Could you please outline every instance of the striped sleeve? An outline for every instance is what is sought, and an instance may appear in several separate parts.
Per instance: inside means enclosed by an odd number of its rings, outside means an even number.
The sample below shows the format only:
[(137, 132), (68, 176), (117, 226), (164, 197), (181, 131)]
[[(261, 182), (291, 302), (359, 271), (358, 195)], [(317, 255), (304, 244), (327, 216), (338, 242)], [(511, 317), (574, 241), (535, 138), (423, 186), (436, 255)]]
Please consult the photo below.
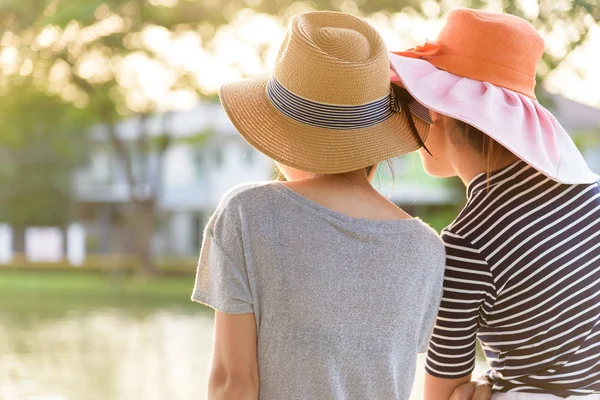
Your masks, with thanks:
[(469, 375), (473, 371), (475, 364), (476, 337), (482, 318), (482, 311), (489, 310), (495, 299), (495, 287), (492, 275), (485, 259), (469, 242), (459, 235), (444, 230), (442, 236), (446, 249), (446, 262), (443, 295), (434, 330), (430, 342), (427, 356), (426, 369), (428, 373), (436, 377), (450, 379), (457, 379)]

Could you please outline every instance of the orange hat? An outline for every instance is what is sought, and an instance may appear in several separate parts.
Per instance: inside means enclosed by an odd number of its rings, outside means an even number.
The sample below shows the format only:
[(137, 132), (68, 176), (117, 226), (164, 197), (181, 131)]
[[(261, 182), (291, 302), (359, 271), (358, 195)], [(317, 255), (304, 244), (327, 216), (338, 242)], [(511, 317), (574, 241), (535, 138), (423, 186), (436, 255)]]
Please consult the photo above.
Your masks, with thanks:
[(511, 15), (459, 8), (448, 13), (447, 21), (436, 40), (403, 52), (390, 53), (391, 68), (396, 75), (391, 80), (398, 79), (410, 94), (420, 103), (429, 109), (464, 122), (477, 128), (508, 149), (520, 158), (547, 176), (561, 183), (591, 183), (597, 181), (600, 177), (589, 169), (588, 165), (568, 134), (552, 114), (537, 101), (535, 96), (536, 70), (544, 51), (544, 41), (532, 26), (523, 19)]
[(535, 99), (536, 70), (544, 51), (544, 40), (528, 22), (513, 15), (487, 12), (468, 9), (455, 9), (448, 15), (447, 23), (438, 35), (437, 40), (404, 52), (393, 52), (398, 55), (424, 59), (438, 68), (454, 74), (476, 80), (489, 82)]

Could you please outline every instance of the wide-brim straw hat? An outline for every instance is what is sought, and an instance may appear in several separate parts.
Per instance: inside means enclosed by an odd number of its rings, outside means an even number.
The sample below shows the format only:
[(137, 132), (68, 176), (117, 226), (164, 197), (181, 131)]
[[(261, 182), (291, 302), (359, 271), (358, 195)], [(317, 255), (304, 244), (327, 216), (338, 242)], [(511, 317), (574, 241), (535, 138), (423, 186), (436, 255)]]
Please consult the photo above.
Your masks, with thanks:
[[(221, 103), (234, 126), (249, 144), (277, 162), (304, 171), (321, 174), (343, 173), (367, 167), (387, 159), (419, 149), (429, 132), (428, 113), (416, 102), (399, 106), (389, 81), (389, 54), (381, 37), (367, 22), (347, 14), (332, 12), (310, 12), (296, 16), (291, 20), (287, 34), (279, 52), (273, 72), (222, 86), (220, 93)], [(419, 133), (420, 139), (413, 135), (407, 113), (408, 108), (414, 112), (413, 123)]]
[(429, 109), (462, 121), (479, 129), (536, 169), (555, 181), (572, 184), (592, 183), (599, 180), (600, 176), (592, 172), (570, 137), (554, 116), (537, 101), (535, 94), (536, 70), (544, 51), (544, 41), (537, 32), (528, 22), (511, 15), (460, 8), (450, 12), (445, 25), (435, 40), (407, 51), (394, 53), (390, 56), (392, 67), (402, 84), (418, 101)]

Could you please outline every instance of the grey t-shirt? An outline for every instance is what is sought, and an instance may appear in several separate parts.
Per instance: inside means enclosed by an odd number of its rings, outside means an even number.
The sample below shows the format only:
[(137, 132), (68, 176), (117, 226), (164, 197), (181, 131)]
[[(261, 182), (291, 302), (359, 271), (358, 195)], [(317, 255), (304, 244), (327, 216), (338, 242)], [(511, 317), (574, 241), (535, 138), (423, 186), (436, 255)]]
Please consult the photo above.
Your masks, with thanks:
[(228, 314), (255, 313), (257, 327), (260, 400), (327, 399), (408, 399), (413, 383), (417, 353), (426, 349), (441, 298), (445, 259), (444, 246), (433, 230), (417, 219), (386, 221), (355, 219), (322, 206), (302, 196), (278, 182), (239, 186), (227, 194), (210, 220), (205, 232), (192, 299)]

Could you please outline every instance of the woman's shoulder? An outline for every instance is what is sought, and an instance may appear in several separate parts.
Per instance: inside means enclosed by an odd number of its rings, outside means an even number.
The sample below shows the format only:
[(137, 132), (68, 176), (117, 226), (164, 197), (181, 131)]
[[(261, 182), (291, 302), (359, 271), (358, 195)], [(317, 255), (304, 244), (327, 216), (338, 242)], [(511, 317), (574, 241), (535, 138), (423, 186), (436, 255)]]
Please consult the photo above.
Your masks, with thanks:
[(252, 204), (253, 203), (260, 202), (264, 196), (273, 191), (273, 187), (277, 184), (277, 181), (264, 181), (260, 182), (250, 182), (237, 185), (231, 188), (222, 196), (218, 206), (218, 211), (234, 205)]
[(415, 222), (414, 226), (418, 228), (417, 231), (420, 239), (416, 240), (427, 240), (427, 243), (439, 248), (439, 247), (443, 248), (443, 241), (442, 241), (439, 233), (433, 228), (429, 224), (417, 217), (411, 218)]
[(271, 191), (275, 181), (265, 181), (261, 182), (253, 182), (237, 185), (229, 189), (221, 198), (217, 206), (209, 223), (209, 228), (213, 227), (219, 220), (226, 220), (230, 223), (234, 222), (239, 219), (240, 212), (242, 215), (255, 204), (264, 204), (265, 198), (265, 194)]
[(417, 217), (413, 218), (418, 221), (418, 225), (422, 230), (424, 235), (436, 240), (437, 242), (441, 243), (440, 234), (439, 236), (438, 232), (427, 223)]
[(427, 255), (427, 257), (431, 262), (432, 268), (443, 271), (445, 264), (446, 251), (444, 243), (440, 236), (431, 226), (416, 217), (418, 229), (417, 234), (413, 239), (414, 241), (413, 245), (422, 252)]

